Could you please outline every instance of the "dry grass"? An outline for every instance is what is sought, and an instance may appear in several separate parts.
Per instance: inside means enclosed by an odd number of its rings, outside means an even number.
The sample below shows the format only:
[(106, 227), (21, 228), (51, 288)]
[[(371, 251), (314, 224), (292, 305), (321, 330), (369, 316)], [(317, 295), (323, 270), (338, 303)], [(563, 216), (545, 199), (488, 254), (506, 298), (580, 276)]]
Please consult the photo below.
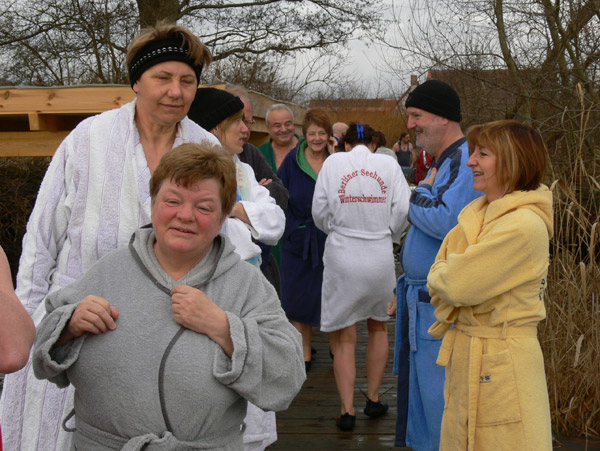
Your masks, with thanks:
[[(554, 179), (552, 186), (554, 197), (555, 234), (552, 244), (552, 255), (549, 268), (548, 289), (546, 300), (547, 320), (540, 325), (540, 337), (545, 358), (552, 417), (554, 430), (563, 436), (584, 435), (600, 437), (600, 242), (600, 228), (598, 224), (600, 217), (599, 149), (583, 148), (589, 141), (580, 131), (570, 136), (566, 135), (570, 164), (560, 170), (552, 168)], [(587, 119), (588, 111), (582, 113), (582, 125)]]

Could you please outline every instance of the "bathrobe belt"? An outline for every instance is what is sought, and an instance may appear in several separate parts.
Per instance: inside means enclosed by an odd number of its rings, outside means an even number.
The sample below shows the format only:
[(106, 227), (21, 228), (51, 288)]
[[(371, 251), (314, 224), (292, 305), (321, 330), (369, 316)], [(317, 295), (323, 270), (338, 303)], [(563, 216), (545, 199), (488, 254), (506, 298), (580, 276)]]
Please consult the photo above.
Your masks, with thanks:
[(125, 451), (164, 451), (168, 450), (183, 451), (188, 451), (200, 449), (207, 449), (223, 447), (235, 437), (242, 433), (242, 425), (235, 425), (228, 430), (220, 431), (212, 435), (206, 436), (194, 441), (182, 441), (177, 439), (171, 432), (165, 431), (160, 436), (152, 433), (143, 434), (129, 439), (106, 432), (94, 427), (77, 417), (76, 423), (78, 432), (89, 439), (113, 449)]
[(302, 257), (304, 261), (308, 261), (309, 251), (310, 249), (311, 260), (311, 264), (312, 268), (317, 268), (322, 261), (319, 255), (318, 234), (318, 230), (313, 222), (312, 218), (305, 220), (304, 224), (306, 226), (308, 233), (306, 233), (304, 239)]
[(379, 240), (391, 236), (390, 228), (376, 231), (355, 229), (348, 227), (337, 225), (330, 225), (329, 234), (333, 233), (337, 233), (342, 236), (346, 237), (362, 239), (367, 240)]
[(457, 334), (461, 333), (471, 337), (469, 355), (468, 398), (468, 451), (473, 451), (474, 447), (476, 422), (483, 351), (483, 343), (482, 339), (499, 339), (504, 340), (508, 338), (537, 338), (537, 326), (509, 326), (505, 323), (499, 326), (472, 326), (459, 323), (454, 323), (454, 328), (448, 330), (444, 337), (436, 363), (442, 366), (447, 366), (450, 360)]
[(417, 352), (416, 333), (416, 318), (417, 302), (407, 302), (407, 291), (409, 286), (426, 286), (427, 279), (413, 279), (402, 273), (397, 282), (396, 295), (397, 301), (396, 324), (396, 341), (395, 345), (393, 374), (398, 374), (401, 365), (400, 360), (408, 360), (408, 351)]

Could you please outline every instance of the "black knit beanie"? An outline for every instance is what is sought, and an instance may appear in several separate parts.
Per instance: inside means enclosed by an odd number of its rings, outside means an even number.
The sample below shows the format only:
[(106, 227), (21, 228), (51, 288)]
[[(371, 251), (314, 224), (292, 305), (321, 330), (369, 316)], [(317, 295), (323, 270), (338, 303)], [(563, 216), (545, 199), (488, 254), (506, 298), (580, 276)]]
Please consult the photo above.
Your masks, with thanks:
[(444, 82), (439, 80), (428, 80), (410, 93), (405, 103), (405, 107), (415, 107), (423, 110), (451, 120), (459, 123), (462, 119), (460, 105), (460, 99), (457, 93), (451, 86)]
[(244, 108), (244, 104), (240, 98), (224, 90), (210, 87), (198, 89), (194, 100), (188, 113), (188, 117), (209, 132), (216, 126), (224, 120)]

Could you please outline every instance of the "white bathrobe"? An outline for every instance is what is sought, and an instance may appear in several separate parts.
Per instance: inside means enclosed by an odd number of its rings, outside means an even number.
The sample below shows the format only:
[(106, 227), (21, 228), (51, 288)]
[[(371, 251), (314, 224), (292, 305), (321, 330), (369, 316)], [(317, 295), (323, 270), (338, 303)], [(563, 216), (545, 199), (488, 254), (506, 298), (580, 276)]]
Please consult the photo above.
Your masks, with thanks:
[(321, 330), (327, 332), (341, 329), (352, 325), (359, 321), (370, 318), (380, 321), (387, 321), (386, 305), (392, 298), (396, 282), (392, 241), (398, 241), (407, 224), (410, 190), (400, 167), (392, 162), (387, 155), (373, 154), (365, 145), (358, 145), (351, 152), (333, 154), (324, 163), (316, 184), (312, 208), (313, 219), (317, 227), (328, 234), (325, 246), (321, 322)]
[[(83, 120), (65, 139), (57, 149), (40, 188), (35, 206), (28, 222), (19, 268), (16, 293), (38, 325), (45, 314), (44, 298), (50, 293), (75, 281), (101, 257), (113, 250), (127, 245), (133, 232), (141, 226), (150, 223), (151, 201), (149, 191), (150, 173), (134, 120), (135, 100), (117, 109)], [(5, 378), (0, 408), (3, 440), (5, 450), (49, 451), (69, 449), (70, 437), (61, 427), (62, 420), (72, 409), (72, 389), (58, 389), (54, 384), (35, 379), (29, 362), (24, 369)], [(217, 138), (185, 117), (178, 125), (174, 146), (189, 142), (210, 141), (218, 146)]]
[(252, 166), (242, 162), (235, 156), (238, 185), (238, 192), (241, 197), (240, 201), (252, 225), (247, 224), (236, 218), (228, 218), (223, 225), (221, 232), (229, 237), (235, 248), (237, 254), (244, 260), (254, 263), (261, 254), (261, 249), (254, 241), (260, 241), (269, 245), (275, 245), (283, 234), (285, 226), (285, 215), (283, 211), (277, 204), (266, 188), (258, 184)]

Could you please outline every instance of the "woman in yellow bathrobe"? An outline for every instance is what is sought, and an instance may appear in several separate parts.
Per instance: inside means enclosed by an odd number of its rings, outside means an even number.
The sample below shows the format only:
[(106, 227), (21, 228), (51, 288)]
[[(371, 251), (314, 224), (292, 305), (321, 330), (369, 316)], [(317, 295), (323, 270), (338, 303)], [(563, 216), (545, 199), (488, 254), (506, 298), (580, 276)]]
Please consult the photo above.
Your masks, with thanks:
[(442, 423), (440, 450), (513, 451), (530, 451), (552, 450), (552, 442), (549, 405), (542, 352), (537, 337), (537, 325), (546, 315), (543, 301), (549, 257), (549, 241), (553, 232), (552, 196), (547, 187), (541, 184), (546, 158), (545, 146), (538, 132), (516, 121), (506, 120), (475, 126), (467, 133), (470, 155), (467, 165), (473, 170), (474, 187), (486, 194), (467, 205), (458, 216), (458, 225), (446, 236), (428, 276), (428, 286), (437, 319), (428, 332), (436, 338), (444, 337), (437, 363), (446, 367), (445, 406)]

